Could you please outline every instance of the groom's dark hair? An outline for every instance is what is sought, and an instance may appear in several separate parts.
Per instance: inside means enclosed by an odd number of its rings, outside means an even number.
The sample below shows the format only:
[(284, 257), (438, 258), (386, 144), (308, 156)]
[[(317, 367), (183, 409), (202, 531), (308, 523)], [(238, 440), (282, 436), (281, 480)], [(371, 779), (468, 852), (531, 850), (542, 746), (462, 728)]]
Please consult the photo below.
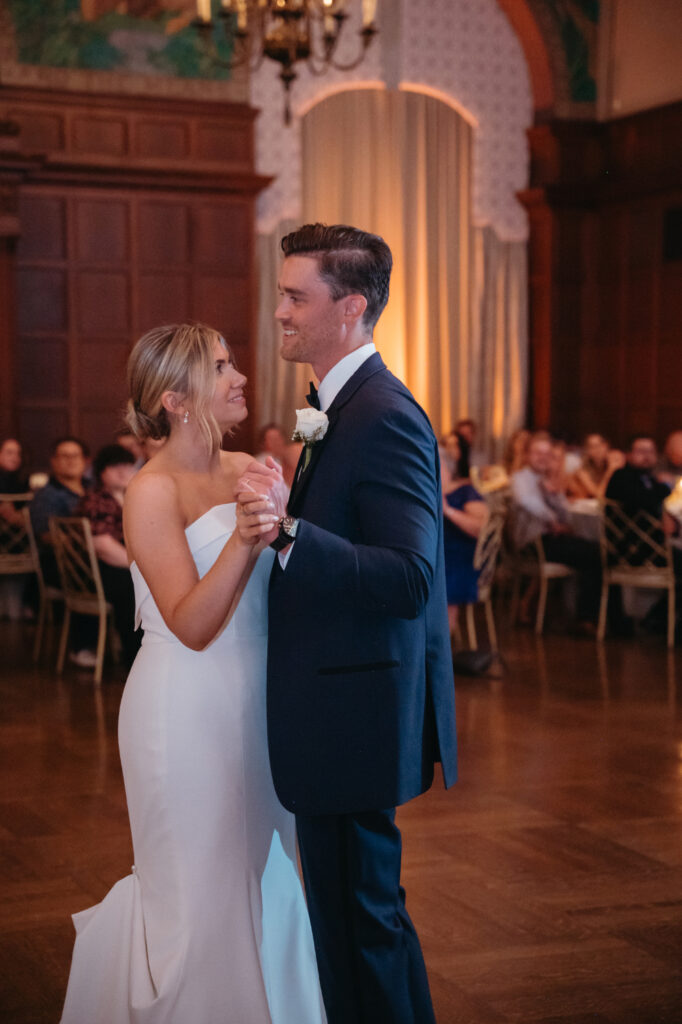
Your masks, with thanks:
[(303, 226), (282, 238), (281, 247), (285, 256), (304, 255), (316, 257), (320, 275), (327, 284), (335, 302), (350, 294), (361, 294), (368, 304), (362, 319), (365, 325), (372, 330), (387, 302), (389, 295), (389, 283), (392, 266), (392, 255), (389, 247), (381, 237), (346, 225), (327, 225), (316, 223)]

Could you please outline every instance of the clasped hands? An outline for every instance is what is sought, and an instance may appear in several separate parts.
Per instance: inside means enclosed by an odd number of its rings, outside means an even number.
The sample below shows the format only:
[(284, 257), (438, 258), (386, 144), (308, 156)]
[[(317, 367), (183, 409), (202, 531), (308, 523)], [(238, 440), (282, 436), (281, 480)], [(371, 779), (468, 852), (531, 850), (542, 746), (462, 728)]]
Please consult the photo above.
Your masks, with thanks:
[(278, 522), (286, 513), (288, 490), (283, 480), (281, 468), (275, 460), (268, 456), (265, 464), (254, 460), (248, 466), (236, 485), (237, 517), (237, 529), (242, 540), (253, 547), (260, 542), (268, 546), (278, 535)]

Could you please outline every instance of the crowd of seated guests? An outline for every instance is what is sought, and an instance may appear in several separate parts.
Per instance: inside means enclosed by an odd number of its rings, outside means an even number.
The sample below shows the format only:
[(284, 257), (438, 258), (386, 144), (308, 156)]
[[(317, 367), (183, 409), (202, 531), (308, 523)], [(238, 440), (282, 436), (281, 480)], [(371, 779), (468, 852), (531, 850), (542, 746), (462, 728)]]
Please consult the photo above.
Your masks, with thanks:
[[(590, 507), (596, 517), (600, 501), (617, 501), (630, 516), (641, 509), (661, 521), (661, 531), (679, 538), (682, 531), (682, 430), (670, 433), (660, 458), (654, 439), (645, 433), (632, 436), (625, 452), (612, 448), (603, 434), (589, 433), (578, 451), (543, 431), (516, 430), (507, 441), (501, 465), (489, 465), (477, 443), (476, 423), (469, 418), (458, 420), (454, 429), (440, 441), (447, 587), (451, 632), (456, 630), (458, 607), (476, 600), (477, 576), (473, 563), (476, 541), (487, 518), (492, 493), (503, 491), (510, 503), (509, 532), (514, 548), (522, 551), (539, 540), (547, 560), (575, 567), (578, 577), (577, 619), (580, 630), (593, 633), (598, 611), (601, 569), (597, 535), (576, 529), (573, 509)], [(91, 466), (87, 443), (74, 436), (59, 437), (51, 446), (50, 473), (45, 484), (37, 489), (29, 507), (45, 582), (59, 587), (59, 576), (50, 538), (50, 516), (85, 515), (90, 521), (105, 593), (112, 606), (125, 660), (130, 662), (140, 642), (134, 626), (134, 596), (123, 539), (121, 511), (125, 489), (132, 474), (154, 454), (163, 441), (141, 445), (129, 430), (114, 434), (115, 443), (100, 450)], [(291, 486), (301, 446), (291, 443), (278, 423), (268, 423), (259, 431), (258, 458), (274, 457), (281, 465), (286, 482)], [(27, 492), (29, 483), (22, 465), (22, 446), (14, 437), (0, 442), (0, 496)], [(74, 615), (71, 659), (81, 665), (94, 665), (94, 622)], [(0, 529), (20, 516), (20, 503), (0, 500)], [(14, 599), (10, 616), (31, 615), (31, 594), (20, 581), (23, 601)], [(537, 593), (530, 585), (521, 602), (521, 620), (532, 621), (531, 607)], [(676, 575), (682, 580), (682, 543), (674, 550)], [(618, 630), (621, 613), (617, 602), (610, 621)], [(7, 604), (0, 600), (0, 615), (7, 614)]]
[[(599, 545), (599, 516), (603, 502), (617, 502), (630, 517), (642, 509), (661, 522), (661, 535), (678, 536), (677, 546), (672, 545), (676, 577), (682, 581), (682, 429), (668, 436), (661, 459), (654, 438), (643, 432), (632, 437), (623, 451), (613, 448), (606, 437), (596, 431), (587, 435), (579, 449), (570, 446), (546, 432), (519, 429), (508, 440), (500, 466), (487, 466), (479, 455), (477, 466), (471, 465), (471, 483), (478, 487), (477, 499), (490, 501), (492, 491), (502, 487), (509, 500), (508, 533), (512, 549), (523, 552), (540, 542), (546, 561), (564, 564), (576, 570), (578, 585), (576, 615), (578, 631), (594, 634), (598, 615), (601, 585), (601, 559)], [(453, 457), (463, 437), (465, 445), (476, 437), (476, 426), (471, 420), (459, 420), (454, 431), (441, 441), (443, 452)], [(609, 602), (609, 630), (629, 634), (633, 624), (624, 614), (618, 591)], [(520, 609), (521, 622), (533, 622), (532, 606), (537, 597), (537, 584), (530, 582), (523, 596)], [(663, 628), (665, 617), (665, 596), (647, 616), (647, 622)], [(471, 579), (475, 540), (468, 547), (469, 567), (462, 579)], [(443, 487), (446, 494), (453, 486), (446, 464), (443, 469)], [(446, 549), (449, 512), (445, 510)], [(682, 599), (678, 604), (678, 619), (682, 608)]]
[[(105, 595), (112, 605), (115, 623), (125, 661), (131, 662), (141, 641), (134, 624), (134, 594), (122, 532), (122, 505), (126, 486), (135, 471), (146, 459), (146, 454), (129, 432), (123, 431), (115, 436), (119, 442), (100, 449), (91, 465), (88, 445), (78, 437), (66, 436), (56, 439), (50, 448), (49, 475), (44, 485), (37, 488), (29, 505), (30, 518), (38, 549), (43, 577), (48, 586), (60, 588), (60, 578), (49, 526), (51, 517), (82, 516), (89, 519)], [(80, 667), (94, 667), (97, 625), (90, 616), (73, 615), (69, 659)], [(28, 490), (28, 482), (21, 470), (21, 445), (13, 439), (7, 439), (0, 449), (0, 494), (19, 493)], [(0, 522), (16, 514), (12, 503), (0, 503)], [(21, 580), (24, 602), (35, 605), (36, 593)]]

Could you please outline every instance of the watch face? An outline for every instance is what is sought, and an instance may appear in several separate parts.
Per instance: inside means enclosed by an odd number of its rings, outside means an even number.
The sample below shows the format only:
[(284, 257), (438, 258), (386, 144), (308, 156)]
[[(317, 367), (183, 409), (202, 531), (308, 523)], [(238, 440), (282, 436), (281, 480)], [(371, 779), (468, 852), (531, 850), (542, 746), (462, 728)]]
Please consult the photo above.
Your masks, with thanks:
[(296, 537), (298, 525), (298, 520), (294, 517), (290, 515), (286, 515), (281, 521), (280, 528), (280, 536), (287, 539), (292, 542)]

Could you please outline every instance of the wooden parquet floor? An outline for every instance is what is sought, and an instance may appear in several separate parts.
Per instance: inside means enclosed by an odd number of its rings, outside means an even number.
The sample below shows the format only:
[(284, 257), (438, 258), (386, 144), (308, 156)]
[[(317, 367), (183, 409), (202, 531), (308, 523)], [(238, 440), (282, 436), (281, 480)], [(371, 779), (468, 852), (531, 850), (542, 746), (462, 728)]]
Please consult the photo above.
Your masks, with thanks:
[[(668, 654), (660, 639), (611, 641), (601, 651), (593, 641), (550, 635), (542, 640), (516, 630), (503, 636), (506, 670), (500, 679), (459, 679), (458, 702), (461, 782), (447, 794), (439, 785), (399, 812), (405, 845), (404, 876), (409, 908), (422, 939), (439, 1024), (682, 1024), (682, 731), (677, 680), (682, 653)], [(58, 1020), (69, 966), (73, 933), (69, 915), (101, 899), (113, 883), (129, 871), (132, 857), (116, 741), (116, 718), (124, 679), (116, 669), (107, 668), (103, 687), (96, 691), (88, 674), (70, 669), (60, 681), (46, 664), (34, 669), (30, 661), (30, 627), (0, 623), (0, 748), (2, 787), (0, 794), (0, 1020), (6, 1024), (53, 1024)]]

